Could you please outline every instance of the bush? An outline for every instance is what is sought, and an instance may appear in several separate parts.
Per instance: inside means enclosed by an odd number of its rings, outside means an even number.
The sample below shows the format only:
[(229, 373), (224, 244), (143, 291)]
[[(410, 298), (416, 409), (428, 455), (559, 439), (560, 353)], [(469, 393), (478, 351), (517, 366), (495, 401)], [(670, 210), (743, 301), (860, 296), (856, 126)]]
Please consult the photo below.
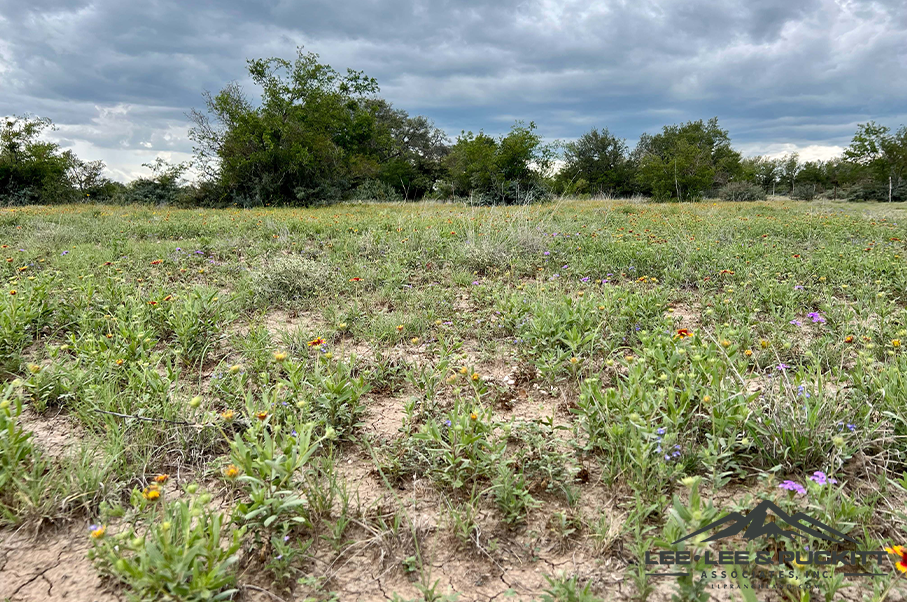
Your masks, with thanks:
[(791, 199), (810, 201), (815, 199), (817, 195), (816, 192), (816, 186), (812, 184), (797, 184), (794, 188), (791, 194)]
[(354, 200), (373, 201), (398, 202), (404, 200), (402, 195), (392, 186), (382, 181), (370, 179), (359, 186), (353, 193), (351, 198)]
[(251, 287), (252, 295), (256, 301), (266, 304), (276, 304), (313, 298), (329, 287), (335, 279), (335, 275), (327, 264), (298, 256), (279, 259), (253, 273)]
[(738, 202), (741, 201), (751, 201), (764, 200), (766, 197), (764, 190), (759, 186), (750, 182), (730, 182), (719, 190), (719, 196), (722, 200)]

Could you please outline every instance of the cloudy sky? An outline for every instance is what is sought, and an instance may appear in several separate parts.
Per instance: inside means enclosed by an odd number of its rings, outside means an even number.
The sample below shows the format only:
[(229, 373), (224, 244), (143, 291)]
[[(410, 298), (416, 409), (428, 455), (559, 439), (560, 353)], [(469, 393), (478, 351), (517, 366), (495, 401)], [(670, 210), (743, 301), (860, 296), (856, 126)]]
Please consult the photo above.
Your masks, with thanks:
[(28, 113), (50, 117), (59, 127), (53, 136), (84, 159), (104, 159), (112, 177), (123, 180), (145, 173), (141, 164), (159, 156), (180, 161), (191, 154), (185, 112), (202, 104), (202, 90), (218, 90), (231, 80), (245, 82), (245, 59), (274, 56), (292, 57), (300, 44), (339, 70), (357, 68), (378, 79), (384, 96), (408, 112), (427, 115), (452, 136), (464, 129), (501, 134), (516, 119), (535, 120), (545, 138), (573, 139), (592, 127), (607, 127), (633, 145), (643, 131), (653, 132), (665, 124), (716, 116), (745, 154), (775, 154), (798, 149), (805, 158), (823, 158), (837, 153), (850, 139), (857, 123), (872, 119), (893, 127), (907, 122), (907, 3), (903, 0), (656, 0), (561, 1), (539, 0), (300, 0), (166, 2), (157, 0), (130, 1), (0, 0), (0, 115)]

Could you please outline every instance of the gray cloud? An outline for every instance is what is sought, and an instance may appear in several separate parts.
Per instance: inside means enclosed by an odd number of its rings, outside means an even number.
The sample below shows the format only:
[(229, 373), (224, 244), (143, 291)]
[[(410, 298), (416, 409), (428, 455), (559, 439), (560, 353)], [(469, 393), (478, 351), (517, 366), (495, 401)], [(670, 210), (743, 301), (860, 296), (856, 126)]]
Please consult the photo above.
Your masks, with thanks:
[(254, 4), (229, 0), (186, 4), (164, 0), (130, 3), (102, 0), (81, 2), (0, 0), (0, 114), (29, 112), (51, 117), (60, 127), (55, 136), (88, 158), (103, 158), (119, 178), (141, 174), (140, 164), (161, 153), (185, 159), (191, 151), (185, 111), (201, 104), (201, 91), (218, 89), (231, 80), (245, 81), (245, 59), (269, 56), (291, 57), (301, 44), (337, 68), (362, 69), (379, 80), (383, 94), (401, 108), (428, 115), (453, 136), (462, 129), (502, 132), (515, 119), (535, 120), (546, 137), (574, 138), (590, 127), (607, 127), (632, 142), (644, 131), (654, 131), (664, 124), (717, 115), (739, 147), (750, 153), (806, 148), (828, 153), (846, 144), (858, 122), (874, 119), (894, 127), (907, 120), (907, 9), (902, 0), (759, 0), (613, 0), (606, 2), (538, 0), (458, 0), (269, 1)]

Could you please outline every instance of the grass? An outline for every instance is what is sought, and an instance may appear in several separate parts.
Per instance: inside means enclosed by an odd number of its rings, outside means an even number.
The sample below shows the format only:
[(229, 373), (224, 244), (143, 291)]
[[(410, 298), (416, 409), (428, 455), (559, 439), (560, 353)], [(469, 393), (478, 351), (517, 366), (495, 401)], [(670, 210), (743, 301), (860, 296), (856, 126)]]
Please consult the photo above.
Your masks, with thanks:
[[(346, 599), (364, 579), (387, 598), (437, 600), (492, 590), (534, 600), (709, 599), (705, 582), (654, 582), (635, 564), (649, 551), (734, 510), (746, 512), (760, 498), (832, 525), (875, 548), (904, 542), (907, 445), (907, 210), (898, 206), (776, 202), (661, 205), (592, 200), (515, 208), (467, 208), (456, 204), (342, 205), (319, 209), (177, 210), (124, 207), (32, 207), (0, 210), (0, 239), (7, 289), (0, 296), (0, 369), (6, 381), (0, 413), (0, 519), (6, 528), (63, 529), (66, 523), (90, 525), (91, 559), (107, 585), (134, 598), (229, 599), (250, 588), (288, 599)], [(904, 582), (885, 564), (885, 578), (814, 577), (800, 569), (753, 584), (776, 589), (780, 598), (852, 592), (879, 601)], [(42, 425), (62, 415), (79, 435), (64, 452), (52, 450)], [(803, 487), (802, 495), (778, 487), (788, 479)], [(563, 558), (584, 559), (565, 574)], [(535, 567), (528, 577), (513, 567)]]

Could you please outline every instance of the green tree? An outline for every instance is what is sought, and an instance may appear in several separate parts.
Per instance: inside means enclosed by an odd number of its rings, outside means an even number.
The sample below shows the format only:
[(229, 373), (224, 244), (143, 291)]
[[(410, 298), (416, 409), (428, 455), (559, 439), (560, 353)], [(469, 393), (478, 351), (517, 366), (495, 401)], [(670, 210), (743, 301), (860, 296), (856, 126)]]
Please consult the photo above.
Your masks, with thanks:
[(248, 72), (261, 94), (261, 104), (255, 107), (236, 83), (230, 84), (216, 95), (206, 94), (206, 112), (195, 110), (189, 116), (194, 124), (189, 135), (195, 143), (196, 160), (202, 173), (217, 182), (220, 201), (260, 204), (311, 203), (341, 198), (358, 184), (379, 174), (379, 163), (376, 148), (377, 126), (376, 105), (370, 101), (379, 90), (376, 81), (360, 72), (349, 70), (344, 76), (318, 60), (318, 55), (300, 50), (294, 62), (279, 58), (248, 60)]
[(6, 117), (0, 129), (0, 202), (10, 205), (66, 203), (75, 200), (76, 194), (67, 176), (75, 156), (71, 153), (61, 153), (58, 145), (41, 139), (43, 132), (55, 129), (50, 119), (26, 116)]
[(369, 102), (368, 109), (375, 115), (376, 127), (372, 149), (379, 163), (378, 177), (382, 182), (395, 188), (404, 198), (413, 199), (420, 198), (433, 190), (436, 182), (443, 177), (443, 159), (449, 151), (447, 135), (424, 116), (410, 117), (406, 111), (393, 108), (390, 103), (380, 98)]
[(780, 174), (780, 168), (778, 160), (762, 156), (755, 156), (757, 157), (748, 158), (741, 161), (742, 179), (753, 182), (762, 187), (766, 193), (774, 193), (775, 185), (778, 182)]
[(543, 180), (553, 164), (555, 153), (555, 144), (545, 144), (537, 133), (535, 123), (516, 122), (508, 134), (496, 139), (483, 133), (462, 132), (444, 160), (451, 193), (457, 196), (469, 196), (478, 202), (492, 204), (510, 204), (538, 201), (548, 196)]
[(785, 184), (785, 186), (789, 194), (793, 193), (797, 181), (797, 177), (802, 169), (802, 165), (800, 162), (798, 153), (794, 152), (786, 155), (778, 160), (780, 181)]
[(907, 200), (907, 134), (907, 126), (903, 126), (892, 135), (888, 127), (871, 122), (859, 125), (850, 145), (844, 150), (844, 158), (856, 168), (856, 176), (860, 183), (860, 193), (866, 198), (873, 198), (879, 200)]
[(729, 133), (718, 126), (717, 117), (704, 122), (700, 120), (664, 127), (662, 133), (654, 135), (643, 134), (633, 154), (639, 164), (637, 180), (643, 190), (651, 193), (655, 198), (666, 199), (690, 200), (713, 194), (722, 186), (739, 177), (741, 173), (741, 155), (731, 147)]
[(634, 192), (633, 182), (634, 170), (629, 155), (629, 150), (625, 141), (611, 134), (607, 128), (600, 131), (594, 128), (575, 141), (567, 143), (564, 148), (564, 158), (565, 164), (558, 175), (559, 186), (566, 192), (628, 195)]

